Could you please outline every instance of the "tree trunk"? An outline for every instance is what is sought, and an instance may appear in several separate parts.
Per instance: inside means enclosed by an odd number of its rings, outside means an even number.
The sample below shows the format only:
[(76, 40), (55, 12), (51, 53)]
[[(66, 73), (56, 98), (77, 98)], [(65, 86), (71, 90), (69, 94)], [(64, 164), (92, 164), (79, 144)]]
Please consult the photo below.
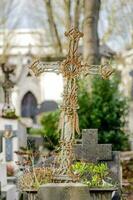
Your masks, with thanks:
[(47, 14), (49, 23), (49, 27), (51, 36), (55, 51), (57, 55), (62, 54), (62, 47), (58, 32), (54, 19), (52, 6), (51, 1), (52, 0), (44, 0), (46, 7)]
[(99, 51), (99, 47), (98, 30), (98, 22), (99, 18), (100, 2), (101, 4), (100, 0), (85, 0), (84, 3), (84, 15), (85, 15), (83, 27), (84, 36), (83, 49), (83, 55), (84, 61), (90, 64), (98, 64), (100, 60)]
[(71, 13), (70, 15), (71, 11), (71, 0), (64, 0), (64, 4), (65, 14), (65, 20), (66, 18), (65, 22), (66, 21), (65, 25), (66, 31), (69, 31), (71, 27)]
[(80, 0), (75, 0), (75, 4), (74, 13), (74, 28), (79, 28), (79, 24), (80, 12), (81, 8), (80, 10), (81, 6), (81, 4)]

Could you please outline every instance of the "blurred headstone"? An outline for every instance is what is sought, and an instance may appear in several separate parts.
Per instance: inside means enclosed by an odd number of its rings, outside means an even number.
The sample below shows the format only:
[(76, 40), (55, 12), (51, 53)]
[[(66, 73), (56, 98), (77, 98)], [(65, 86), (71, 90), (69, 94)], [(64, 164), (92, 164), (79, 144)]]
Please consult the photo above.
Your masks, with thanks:
[(112, 145), (110, 144), (98, 144), (98, 130), (96, 129), (84, 129), (82, 132), (82, 140), (79, 141), (77, 145), (76, 143), (74, 146), (74, 151), (76, 161), (77, 160), (88, 162), (93, 162), (97, 163), (100, 162), (106, 162), (111, 172), (112, 179), (120, 185), (121, 185), (122, 177), (121, 171), (120, 160), (119, 152), (115, 151), (112, 151)]

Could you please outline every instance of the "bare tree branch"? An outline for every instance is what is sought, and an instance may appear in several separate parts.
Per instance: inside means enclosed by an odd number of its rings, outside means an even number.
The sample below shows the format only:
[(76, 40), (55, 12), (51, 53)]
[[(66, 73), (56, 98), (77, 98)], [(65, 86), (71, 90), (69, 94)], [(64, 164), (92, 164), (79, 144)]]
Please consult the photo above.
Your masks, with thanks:
[(52, 7), (51, 0), (44, 0), (46, 7), (47, 14), (48, 18), (49, 26), (51, 36), (55, 51), (57, 54), (62, 54), (62, 47), (60, 39), (58, 32), (57, 27), (54, 20), (53, 12)]
[(79, 0), (75, 0), (75, 4), (74, 13), (74, 28), (79, 28), (79, 21), (80, 17), (81, 5), (81, 1)]
[(64, 0), (64, 4), (65, 18), (65, 25), (66, 31), (70, 30), (71, 26), (71, 0)]

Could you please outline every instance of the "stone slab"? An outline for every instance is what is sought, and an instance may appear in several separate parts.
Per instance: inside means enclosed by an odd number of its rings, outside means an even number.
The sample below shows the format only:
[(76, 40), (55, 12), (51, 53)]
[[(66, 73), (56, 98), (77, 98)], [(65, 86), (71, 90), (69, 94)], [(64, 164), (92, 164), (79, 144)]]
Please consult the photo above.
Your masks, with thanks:
[(90, 200), (90, 195), (88, 186), (84, 185), (85, 184), (75, 183), (52, 183), (50, 184), (46, 184), (41, 186), (39, 192), (38, 191), (38, 196), (39, 200)]

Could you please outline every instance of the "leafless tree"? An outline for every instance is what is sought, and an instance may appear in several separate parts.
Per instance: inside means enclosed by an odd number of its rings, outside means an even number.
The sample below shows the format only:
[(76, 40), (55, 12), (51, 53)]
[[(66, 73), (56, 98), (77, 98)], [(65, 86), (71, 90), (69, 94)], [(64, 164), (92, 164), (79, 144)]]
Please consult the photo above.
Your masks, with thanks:
[(51, 0), (46, 0), (44, 1), (45, 3), (47, 13), (49, 26), (51, 37), (53, 44), (53, 45), (56, 50), (57, 54), (63, 53), (62, 52), (62, 47), (60, 39), (58, 32), (57, 27), (55, 23), (53, 12)]
[(84, 38), (84, 46), (83, 51), (84, 55), (84, 60), (88, 62), (90, 64), (97, 64), (99, 61), (99, 46), (98, 29), (99, 12), (100, 10), (100, 0), (91, 0), (87, 1), (84, 1), (84, 22), (83, 26)]
[[(101, 17), (102, 19), (100, 21), (100, 29), (103, 28), (103, 31), (100, 37), (100, 39), (102, 43), (106, 43), (109, 41), (116, 41), (116, 42), (119, 46), (119, 43), (123, 43), (123, 46), (128, 46), (132, 45), (132, 40), (131, 36), (133, 31), (133, 1), (131, 0), (126, 0), (128, 1), (122, 0), (117, 1), (113, 0), (110, 0), (109, 2), (105, 0), (103, 0), (101, 6)], [(106, 10), (106, 19), (104, 15), (102, 16), (103, 11), (105, 13)], [(103, 21), (106, 21), (106, 29), (105, 26), (105, 22)]]

